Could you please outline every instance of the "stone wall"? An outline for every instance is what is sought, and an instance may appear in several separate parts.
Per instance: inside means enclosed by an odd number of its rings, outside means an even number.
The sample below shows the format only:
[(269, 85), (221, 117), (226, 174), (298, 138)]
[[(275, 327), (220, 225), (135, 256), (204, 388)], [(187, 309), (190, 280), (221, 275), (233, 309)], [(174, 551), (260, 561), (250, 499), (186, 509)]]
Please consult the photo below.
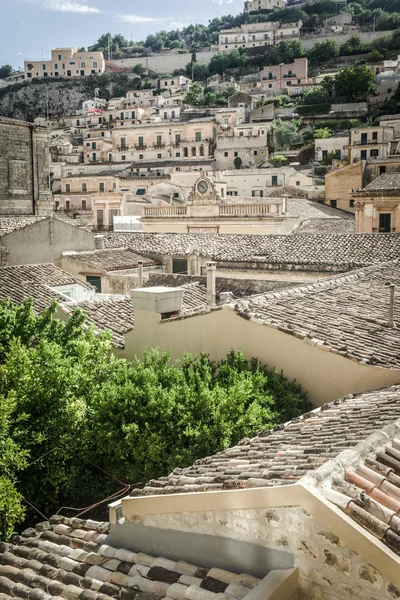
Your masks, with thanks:
[(147, 527), (211, 535), (248, 542), (273, 550), (290, 552), (294, 557), (294, 563), (300, 570), (300, 600), (392, 600), (400, 598), (400, 591), (382, 577), (376, 569), (363, 561), (362, 557), (346, 547), (334, 533), (323, 527), (304, 510), (296, 507), (292, 508), (222, 511), (155, 515), (135, 517), (134, 521)]
[[(178, 69), (185, 69), (186, 65), (191, 62), (191, 54), (178, 54), (162, 53), (144, 57), (116, 60), (112, 63), (124, 68), (132, 68), (141, 63), (145, 68), (150, 69), (160, 74), (169, 74)], [(215, 50), (209, 50), (211, 51), (199, 52), (197, 54), (197, 61), (209, 64), (212, 57), (219, 51)]]
[[(225, 292), (229, 292), (233, 293), (234, 297), (240, 297), (267, 292), (284, 287), (292, 287), (295, 285), (300, 285), (300, 282), (270, 281), (251, 279), (235, 279), (226, 277), (216, 277), (216, 287), (217, 293)], [(145, 287), (155, 287), (159, 286), (178, 287), (190, 283), (199, 282), (205, 285), (207, 280), (205, 276), (194, 276), (167, 274), (161, 274), (151, 273)]]
[(365, 32), (349, 31), (348, 33), (340, 34), (334, 34), (328, 35), (324, 34), (299, 38), (306, 51), (314, 47), (316, 43), (318, 43), (329, 40), (335, 40), (339, 46), (348, 41), (352, 36), (356, 35), (360, 37), (361, 43), (369, 43), (384, 36), (392, 35), (394, 33), (393, 29), (388, 31)]

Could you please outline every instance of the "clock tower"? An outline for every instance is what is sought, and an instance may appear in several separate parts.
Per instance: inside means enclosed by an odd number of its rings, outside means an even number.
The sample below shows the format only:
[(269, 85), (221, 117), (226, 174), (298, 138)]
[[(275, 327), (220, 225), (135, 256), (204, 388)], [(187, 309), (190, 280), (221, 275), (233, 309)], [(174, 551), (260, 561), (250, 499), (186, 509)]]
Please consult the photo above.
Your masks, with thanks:
[(197, 180), (191, 193), (188, 200), (188, 204), (196, 205), (201, 204), (217, 204), (221, 202), (214, 183), (208, 176), (203, 175)]

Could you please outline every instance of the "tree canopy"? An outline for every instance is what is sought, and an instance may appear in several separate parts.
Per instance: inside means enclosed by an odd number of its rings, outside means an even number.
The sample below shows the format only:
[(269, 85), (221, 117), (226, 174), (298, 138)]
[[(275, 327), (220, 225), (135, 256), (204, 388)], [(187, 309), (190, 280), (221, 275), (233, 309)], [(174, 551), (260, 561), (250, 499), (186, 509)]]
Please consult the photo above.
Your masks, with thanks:
[(0, 79), (3, 79), (7, 77), (11, 74), (13, 70), (11, 65), (4, 65), (0, 67)]
[(215, 453), (236, 443), (245, 436), (250, 436), (303, 413), (311, 407), (298, 383), (286, 379), (282, 374), (232, 351), (224, 360), (215, 362), (205, 355), (197, 357), (186, 355), (179, 364), (171, 363), (170, 354), (155, 351), (132, 363), (116, 358), (110, 351), (110, 335), (104, 331), (97, 336), (92, 329), (82, 327), (85, 318), (78, 309), (66, 324), (54, 319), (55, 303), (40, 315), (34, 313), (31, 300), (15, 307), (10, 301), (0, 301), (0, 485), (0, 538), (7, 539), (26, 513), (28, 523), (37, 516), (32, 506), (47, 516), (64, 506), (81, 507), (127, 489), (127, 484), (136, 485), (165, 474), (174, 468), (188, 466), (201, 457)]

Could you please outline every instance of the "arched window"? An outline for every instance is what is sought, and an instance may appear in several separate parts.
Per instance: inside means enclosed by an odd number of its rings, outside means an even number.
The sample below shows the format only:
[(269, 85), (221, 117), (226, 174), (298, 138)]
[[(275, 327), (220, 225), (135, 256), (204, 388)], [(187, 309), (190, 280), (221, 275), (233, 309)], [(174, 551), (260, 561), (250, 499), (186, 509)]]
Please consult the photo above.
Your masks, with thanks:
[(184, 151), (184, 157), (188, 157), (188, 148), (184, 148), (183, 153)]
[(204, 157), (204, 146), (200, 146), (200, 156), (203, 157)]
[(196, 157), (197, 154), (196, 149), (195, 147), (192, 147), (192, 157)]

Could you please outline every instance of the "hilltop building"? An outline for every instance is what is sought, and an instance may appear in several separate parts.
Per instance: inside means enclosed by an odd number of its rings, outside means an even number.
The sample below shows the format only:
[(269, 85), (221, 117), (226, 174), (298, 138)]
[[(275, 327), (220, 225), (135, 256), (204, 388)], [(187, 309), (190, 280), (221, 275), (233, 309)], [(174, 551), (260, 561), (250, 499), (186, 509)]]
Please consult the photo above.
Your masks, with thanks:
[(280, 41), (288, 39), (299, 39), (302, 22), (300, 21), (293, 23), (280, 23), (267, 21), (253, 24), (242, 24), (240, 28), (221, 30), (219, 36), (219, 52), (228, 51), (237, 48), (249, 48), (276, 45)]
[(283, 8), (287, 5), (285, 0), (247, 0), (244, 4), (244, 13), (257, 12), (263, 10), (271, 10)]
[(24, 60), (24, 66), (25, 78), (28, 79), (48, 77), (60, 77), (67, 78), (82, 77), (94, 74), (100, 74), (105, 72), (105, 60), (102, 52), (93, 51), (89, 52), (79, 52), (74, 48), (57, 48), (52, 50), (51, 55), (51, 59), (45, 60)]

